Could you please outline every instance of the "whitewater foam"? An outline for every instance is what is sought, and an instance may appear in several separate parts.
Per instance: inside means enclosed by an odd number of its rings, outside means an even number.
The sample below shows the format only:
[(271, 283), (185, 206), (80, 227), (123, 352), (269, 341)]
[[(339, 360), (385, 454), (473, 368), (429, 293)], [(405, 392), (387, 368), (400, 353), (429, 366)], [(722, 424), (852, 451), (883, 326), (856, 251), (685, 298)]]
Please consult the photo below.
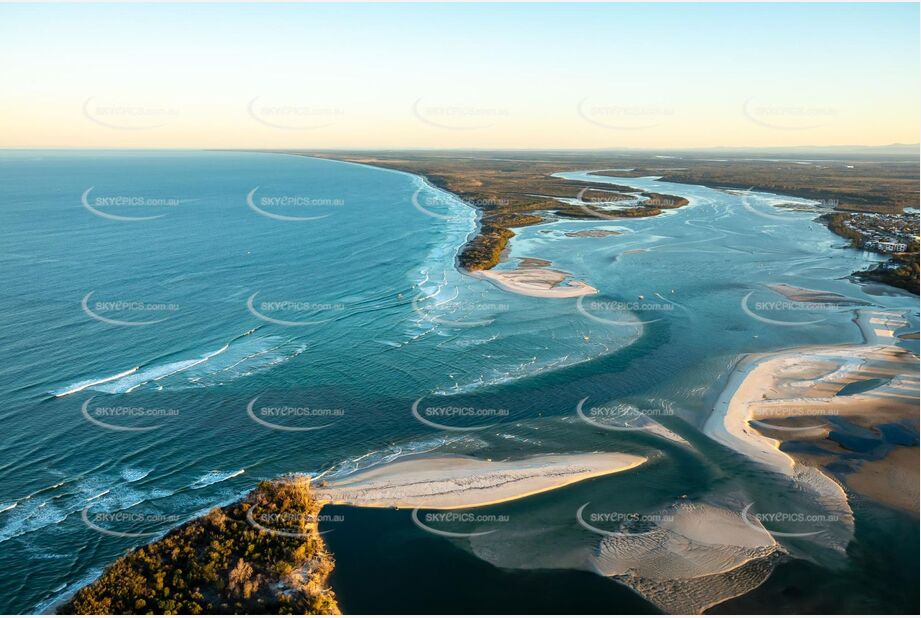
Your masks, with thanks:
[[(294, 358), (303, 352), (307, 346), (277, 336), (249, 338), (258, 328), (253, 328), (218, 349), (207, 352), (198, 357), (151, 365), (143, 364), (130, 370), (106, 377), (81, 381), (52, 392), (55, 397), (62, 397), (89, 389), (106, 394), (129, 394), (147, 385), (153, 384), (157, 390), (162, 390), (165, 383), (172, 388), (187, 386), (203, 387), (212, 385), (206, 378), (217, 376), (230, 380), (246, 376)], [(169, 379), (181, 375), (186, 379), (182, 384), (175, 384)], [(223, 365), (214, 360), (223, 357), (227, 357), (227, 364)]]
[(82, 391), (95, 386), (122, 379), (133, 374), (141, 368), (137, 366), (133, 368), (114, 375), (96, 379), (92, 379), (79, 382), (70, 385), (59, 391), (53, 391), (52, 394), (56, 397), (62, 397)]
[(241, 469), (231, 472), (226, 472), (217, 470), (209, 472), (201, 477), (190, 485), (190, 488), (195, 489), (200, 489), (238, 476), (244, 473), (245, 469)]

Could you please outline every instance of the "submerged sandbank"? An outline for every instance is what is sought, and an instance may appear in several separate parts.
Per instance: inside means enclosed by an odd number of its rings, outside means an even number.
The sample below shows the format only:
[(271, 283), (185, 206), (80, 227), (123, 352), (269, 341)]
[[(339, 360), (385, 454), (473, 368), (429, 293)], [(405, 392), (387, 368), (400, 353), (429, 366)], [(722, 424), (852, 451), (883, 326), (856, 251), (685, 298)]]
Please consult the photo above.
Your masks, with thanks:
[(757, 519), (744, 519), (736, 508), (703, 502), (679, 502), (657, 513), (657, 524), (649, 531), (630, 534), (609, 534), (603, 538), (593, 562), (594, 569), (627, 585), (668, 613), (685, 614), (698, 614), (726, 600), (746, 593), (764, 583), (785, 552)]
[(855, 299), (833, 292), (803, 288), (782, 283), (767, 284), (768, 288), (791, 301), (803, 303), (826, 304), (847, 305), (845, 304), (862, 305), (868, 304), (862, 300)]
[(317, 499), (327, 503), (366, 507), (389, 507), (443, 509), (471, 508), (504, 502), (555, 489), (588, 479), (624, 471), (638, 466), (647, 461), (645, 457), (621, 453), (585, 453), (581, 454), (543, 455), (510, 461), (492, 461), (463, 456), (440, 456), (406, 459), (379, 466), (330, 483), (319, 483), (314, 490)]

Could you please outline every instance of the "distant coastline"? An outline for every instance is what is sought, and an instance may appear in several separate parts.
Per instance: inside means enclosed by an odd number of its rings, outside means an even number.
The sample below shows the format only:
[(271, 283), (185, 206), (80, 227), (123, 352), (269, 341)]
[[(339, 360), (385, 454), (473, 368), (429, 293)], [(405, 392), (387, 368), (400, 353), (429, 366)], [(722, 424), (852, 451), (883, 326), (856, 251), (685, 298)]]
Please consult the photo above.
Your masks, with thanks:
[[(887, 255), (891, 260), (870, 269), (853, 273), (854, 279), (884, 283), (918, 294), (919, 258), (916, 240), (904, 252), (880, 253), (842, 226), (842, 221), (861, 213), (899, 215), (907, 208), (918, 208), (917, 163), (853, 155), (854, 164), (845, 165), (846, 157), (839, 166), (822, 166), (820, 177), (815, 177), (813, 168), (795, 160), (743, 157), (743, 153), (734, 153), (726, 159), (708, 159), (706, 153), (685, 153), (672, 159), (683, 167), (663, 167), (663, 158), (646, 153), (612, 155), (597, 151), (557, 153), (541, 151), (539, 159), (525, 153), (494, 159), (488, 152), (476, 153), (439, 151), (424, 155), (414, 151), (333, 152), (279, 151), (286, 153), (357, 163), (419, 175), (431, 185), (455, 195), (478, 212), (478, 229), (458, 253), (458, 266), (466, 271), (488, 270), (500, 263), (515, 228), (542, 223), (548, 214), (566, 219), (611, 219), (655, 216), (668, 208), (680, 208), (688, 203), (684, 198), (661, 194), (641, 193), (646, 202), (605, 212), (594, 211), (592, 205), (615, 203), (629, 197), (616, 193), (629, 187), (553, 178), (553, 174), (565, 169), (598, 169), (592, 175), (620, 177), (658, 176), (665, 182), (703, 185), (718, 190), (755, 190), (814, 200), (830, 206), (827, 214), (816, 219), (836, 234), (849, 239), (854, 247)], [(852, 184), (853, 169), (858, 163), (868, 182)], [(879, 232), (871, 227), (866, 233)]]
[(434, 187), (449, 192), (479, 212), (479, 223), (476, 235), (469, 239), (458, 255), (458, 266), (467, 271), (489, 270), (502, 261), (504, 251), (516, 228), (543, 223), (548, 214), (565, 219), (589, 219), (602, 220), (656, 216), (664, 209), (679, 208), (689, 203), (682, 197), (643, 192), (637, 189), (626, 188), (637, 193), (639, 198), (632, 207), (609, 211), (591, 208), (609, 204), (610, 200), (599, 197), (590, 200), (584, 196), (590, 190), (599, 194), (612, 193), (610, 184), (566, 180), (554, 176), (559, 170), (572, 168), (572, 161), (557, 161), (515, 166), (513, 170), (490, 170), (491, 160), (487, 158), (479, 160), (416, 156), (412, 159), (385, 155), (283, 151), (287, 154), (297, 154), (361, 164), (419, 175)]

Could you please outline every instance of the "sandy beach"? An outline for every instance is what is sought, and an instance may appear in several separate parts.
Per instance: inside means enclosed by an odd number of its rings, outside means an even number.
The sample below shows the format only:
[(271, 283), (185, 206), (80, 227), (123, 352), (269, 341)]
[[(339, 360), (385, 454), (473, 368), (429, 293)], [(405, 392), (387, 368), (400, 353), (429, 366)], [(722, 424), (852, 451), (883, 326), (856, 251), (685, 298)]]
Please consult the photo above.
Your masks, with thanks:
[(624, 471), (637, 467), (647, 461), (644, 457), (619, 453), (586, 453), (561, 455), (544, 455), (509, 461), (491, 461), (462, 456), (421, 457), (397, 461), (376, 467), (327, 484), (319, 483), (314, 488), (316, 498), (327, 503), (367, 507), (387, 507), (445, 509), (471, 508), (504, 502), (559, 488), (588, 479)]
[(570, 274), (563, 271), (548, 268), (530, 267), (520, 267), (515, 269), (501, 270), (490, 270), (470, 271), (470, 275), (479, 278), (486, 279), (503, 290), (528, 296), (546, 298), (571, 298), (598, 293), (597, 289), (581, 281), (570, 281), (562, 284)]

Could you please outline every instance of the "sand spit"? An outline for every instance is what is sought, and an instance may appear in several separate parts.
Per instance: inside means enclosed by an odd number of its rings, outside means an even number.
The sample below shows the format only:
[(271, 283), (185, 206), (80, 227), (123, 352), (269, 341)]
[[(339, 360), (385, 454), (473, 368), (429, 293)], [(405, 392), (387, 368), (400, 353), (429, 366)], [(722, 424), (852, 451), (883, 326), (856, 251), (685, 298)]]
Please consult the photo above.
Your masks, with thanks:
[(631, 469), (645, 462), (645, 457), (619, 453), (587, 453), (583, 454), (543, 455), (519, 460), (492, 461), (463, 456), (435, 456), (401, 460), (366, 470), (347, 478), (315, 487), (316, 498), (328, 503), (367, 507), (389, 507), (443, 509), (471, 508), (504, 502), (555, 489), (588, 479)]
[(598, 293), (597, 289), (581, 281), (573, 280), (563, 283), (571, 274), (562, 271), (553, 269), (527, 266), (511, 269), (469, 271), (471, 276), (488, 280), (502, 290), (528, 296), (546, 298), (571, 298)]
[(590, 229), (586, 230), (564, 232), (564, 236), (569, 237), (582, 237), (597, 238), (621, 235), (622, 232), (613, 230), (601, 229)]

